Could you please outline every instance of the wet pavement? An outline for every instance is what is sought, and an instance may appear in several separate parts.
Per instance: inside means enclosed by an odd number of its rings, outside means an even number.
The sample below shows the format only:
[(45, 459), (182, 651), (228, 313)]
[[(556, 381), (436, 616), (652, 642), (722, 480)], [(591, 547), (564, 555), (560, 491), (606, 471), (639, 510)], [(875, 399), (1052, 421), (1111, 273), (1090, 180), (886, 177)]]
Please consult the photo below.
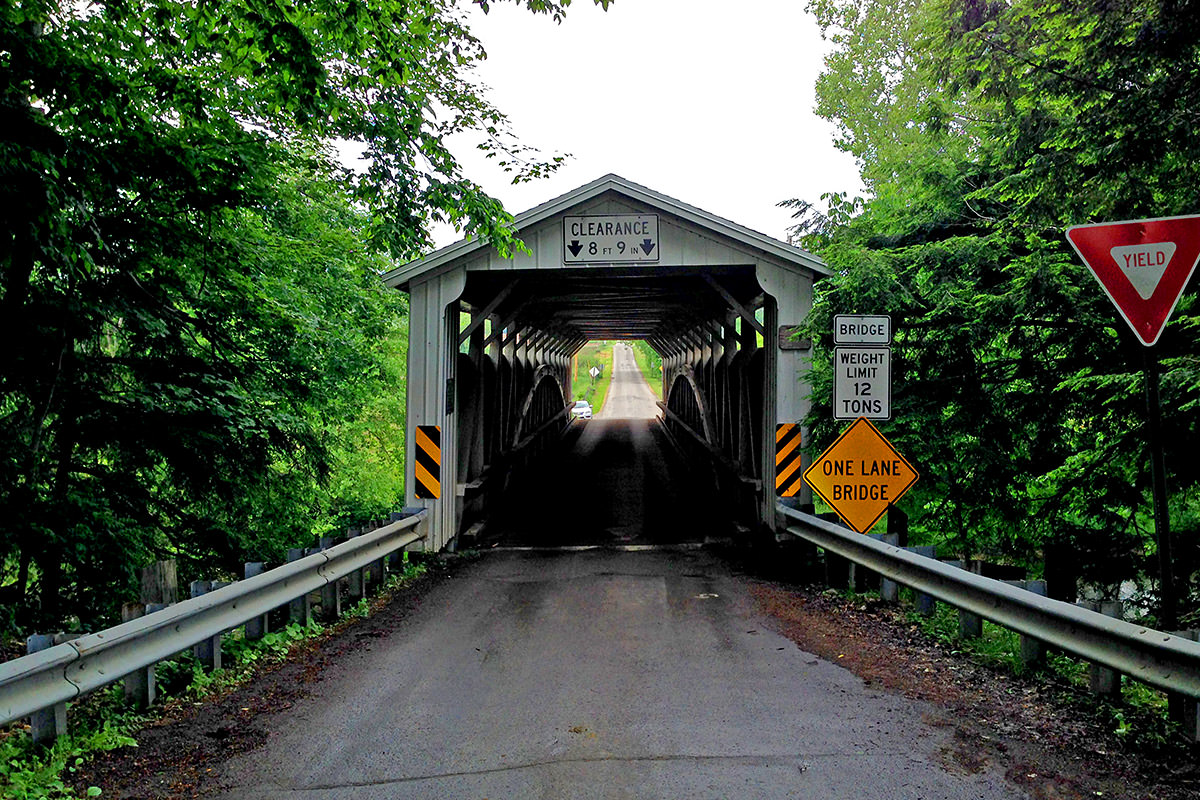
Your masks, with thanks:
[(861, 798), (965, 800), (1025, 797), (994, 770), (949, 770), (939, 756), (950, 744), (950, 729), (926, 723), (929, 706), (872, 688), (848, 671), (809, 654), (773, 631), (749, 595), (753, 580), (736, 573), (706, 550), (597, 551), (491, 551), (432, 590), (398, 629), (329, 665), (320, 696), (308, 697), (276, 716), (264, 748), (226, 762), (219, 776), (229, 798), (665, 798)]

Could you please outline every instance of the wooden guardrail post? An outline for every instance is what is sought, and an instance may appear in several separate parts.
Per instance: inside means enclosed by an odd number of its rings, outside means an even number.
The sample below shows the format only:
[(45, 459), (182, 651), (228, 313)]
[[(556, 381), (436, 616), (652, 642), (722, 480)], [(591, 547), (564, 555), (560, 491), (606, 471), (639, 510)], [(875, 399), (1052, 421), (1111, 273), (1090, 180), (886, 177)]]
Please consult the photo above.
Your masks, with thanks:
[(878, 582), (878, 574), (867, 568), (850, 561), (848, 568), (848, 586), (851, 591), (855, 593), (864, 593), (872, 591), (877, 588)]
[[(221, 634), (203, 640), (193, 645), (193, 653), (196, 659), (206, 668), (214, 671), (221, 668)], [(193, 581), (190, 585), (190, 596), (194, 598), (202, 596), (219, 587), (211, 581)]]
[[(341, 615), (341, 596), (339, 588), (340, 581), (335, 580), (323, 586), (320, 591), (321, 618), (325, 621), (336, 621)], [(333, 547), (336, 543), (335, 537), (328, 536), (319, 538), (319, 550), (327, 550)]]
[[(915, 608), (918, 613), (924, 616), (929, 617), (933, 616), (936, 611), (936, 599), (926, 593), (920, 592), (915, 592)], [(906, 551), (932, 559), (936, 559), (936, 546), (930, 545), (924, 546), (907, 546), (903, 548)]]
[[(31, 738), (36, 743), (50, 743), (60, 736), (66, 736), (68, 729), (66, 703), (60, 703), (51, 707), (33, 713), (29, 719)], [(26, 648), (27, 655), (43, 651), (55, 645), (55, 636), (48, 634), (37, 634), (27, 637)]]
[[(1039, 668), (1045, 664), (1047, 650), (1045, 642), (1025, 634), (1020, 634), (1019, 641), (1019, 655), (1023, 666), (1027, 668)], [(1047, 597), (1047, 584), (1045, 580), (1010, 580), (1003, 581), (1009, 585), (1026, 590), (1043, 597)]]
[[(124, 694), (126, 701), (136, 709), (143, 710), (153, 705), (156, 699), (156, 678), (155, 665), (151, 665), (124, 676)], [(165, 609), (168, 604), (162, 603), (150, 603), (145, 605), (127, 604), (122, 609), (123, 621), (127, 621)]]
[[(375, 561), (371, 562), (368, 568), (372, 589), (377, 590), (382, 586), (386, 579), (386, 556)], [(372, 520), (364, 532), (378, 529), (384, 525), (383, 521), (377, 520)]]
[(907, 514), (898, 508), (889, 503), (886, 513), (886, 524), (887, 534), (896, 534), (898, 541), (896, 546), (903, 547), (908, 547), (909, 518)]
[[(982, 636), (982, 616), (960, 609), (958, 609), (958, 637), (964, 639), (978, 638)], [(966, 569), (967, 563), (959, 559), (943, 560), (942, 563), (961, 569)]]
[[(123, 677), (124, 696), (127, 703), (137, 708), (145, 708), (152, 704), (154, 693), (154, 668), (150, 667), (138, 670)], [(140, 617), (144, 615), (146, 606), (140, 603), (127, 603), (122, 606), (121, 618), (124, 623)]]
[[(366, 596), (365, 568), (359, 568), (350, 572), (348, 576), (348, 588), (347, 593), (348, 599), (352, 602), (357, 602)], [(347, 539), (354, 538), (362, 534), (362, 529), (355, 527), (347, 528)]]
[[(851, 564), (850, 560), (829, 551), (825, 549), (824, 553), (825, 575), (825, 582), (828, 587), (843, 591), (850, 587), (851, 569)], [(841, 527), (849, 528), (836, 513), (822, 513), (818, 517)]]
[[(1109, 697), (1119, 696), (1121, 692), (1121, 677), (1119, 672), (1098, 664), (1091, 664), (1089, 672), (1089, 687), (1091, 692), (1098, 695)], [(1100, 613), (1106, 616), (1119, 619), (1123, 619), (1123, 601), (1082, 601), (1076, 604), (1091, 611)]]
[[(403, 571), (405, 550), (401, 549), (390, 554), (387, 558), (387, 566), (390, 571), (395, 572)], [(391, 512), (388, 518), (388, 524), (400, 521), (407, 516), (404, 512)]]
[[(898, 596), (898, 588), (894, 581), (888, 581), (888, 595), (885, 597), (884, 586), (885, 579), (876, 572), (856, 563), (850, 562), (850, 584), (853, 591), (858, 592), (878, 591), (882, 600), (886, 602), (894, 602)], [(867, 534), (872, 538), (889, 545), (898, 545), (898, 535), (894, 533), (883, 533), (881, 534)]]
[(178, 602), (179, 596), (176, 564), (175, 560), (162, 560), (146, 566), (141, 569), (141, 593), (140, 600), (143, 605), (150, 604), (162, 604), (169, 605)]
[[(1169, 718), (1180, 725), (1184, 736), (1190, 741), (1200, 741), (1200, 706), (1196, 698), (1174, 692), (1167, 692)], [(1193, 641), (1200, 641), (1200, 631), (1192, 629), (1170, 632), (1174, 635)]]
[[(881, 600), (888, 603), (897, 603), (899, 598), (898, 584), (894, 581), (880, 575), (879, 580), (879, 592)], [(879, 537), (884, 544), (895, 546), (900, 546), (900, 537), (899, 533), (889, 531)]]
[[(263, 638), (269, 630), (269, 616), (265, 614), (247, 621), (244, 628), (246, 640), (258, 640)], [(245, 562), (244, 567), (244, 577), (248, 579), (263, 573), (266, 566), (264, 562)]]
[[(306, 626), (312, 621), (312, 609), (310, 596), (306, 593), (290, 601), (288, 608), (288, 617), (290, 622)], [(306, 553), (305, 548), (292, 548), (287, 551), (287, 559), (288, 563), (297, 561), (305, 557)]]
[[(64, 736), (69, 732), (66, 702), (32, 713), (29, 718), (31, 738), (36, 743), (50, 744), (60, 736)], [(54, 646), (80, 638), (82, 633), (60, 633), (50, 635), (32, 635), (27, 639), (26, 648), (27, 655), (42, 651)]]

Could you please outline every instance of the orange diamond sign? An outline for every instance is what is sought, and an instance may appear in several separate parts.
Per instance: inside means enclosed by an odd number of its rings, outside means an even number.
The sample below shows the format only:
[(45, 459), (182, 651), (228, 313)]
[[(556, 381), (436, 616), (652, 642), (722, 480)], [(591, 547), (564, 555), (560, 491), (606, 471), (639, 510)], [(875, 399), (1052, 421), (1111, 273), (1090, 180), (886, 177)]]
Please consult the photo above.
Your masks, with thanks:
[(866, 533), (881, 517), (890, 503), (897, 502), (919, 477), (915, 470), (866, 418), (858, 418), (804, 473), (805, 479), (813, 490), (826, 501), (851, 528), (860, 533)]

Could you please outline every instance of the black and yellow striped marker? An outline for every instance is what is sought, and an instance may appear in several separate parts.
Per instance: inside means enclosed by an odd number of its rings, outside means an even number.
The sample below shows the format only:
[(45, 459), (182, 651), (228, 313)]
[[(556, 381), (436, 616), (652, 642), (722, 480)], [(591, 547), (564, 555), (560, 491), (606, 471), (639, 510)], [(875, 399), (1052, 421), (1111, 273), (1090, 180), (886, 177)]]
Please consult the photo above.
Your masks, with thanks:
[(418, 425), (416, 429), (415, 490), (415, 497), (419, 499), (439, 499), (441, 491), (441, 447), (440, 426)]
[(801, 465), (801, 429), (799, 424), (793, 423), (777, 424), (776, 435), (776, 494), (780, 497), (795, 497), (803, 486), (803, 476), (799, 469)]

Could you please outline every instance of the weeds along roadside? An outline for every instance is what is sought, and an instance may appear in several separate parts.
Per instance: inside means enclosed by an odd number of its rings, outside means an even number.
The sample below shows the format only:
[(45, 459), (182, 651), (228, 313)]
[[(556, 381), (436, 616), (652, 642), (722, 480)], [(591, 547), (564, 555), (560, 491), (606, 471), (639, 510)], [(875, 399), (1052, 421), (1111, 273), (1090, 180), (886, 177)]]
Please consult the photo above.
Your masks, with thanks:
[[(981, 636), (966, 639), (959, 636), (958, 610), (944, 603), (938, 603), (934, 615), (925, 617), (908, 606), (897, 615), (897, 621), (906, 624), (953, 656), (962, 656), (986, 668), (1018, 678), (1039, 682), (1052, 689), (1061, 703), (1088, 711), (1101, 726), (1123, 743), (1142, 752), (1157, 753), (1179, 746), (1185, 747), (1180, 727), (1169, 719), (1167, 698), (1165, 693), (1134, 680), (1122, 677), (1121, 696), (1110, 699), (1089, 692), (1089, 663), (1049, 648), (1044, 663), (1039, 666), (1028, 666), (1022, 661), (1020, 653), (1020, 635), (984, 619)], [(878, 595), (845, 593), (848, 602), (857, 603), (878, 599)]]
[(349, 607), (338, 620), (327, 623), (290, 624), (257, 640), (245, 640), (241, 627), (224, 635), (222, 645), (222, 669), (206, 672), (190, 651), (155, 666), (160, 702), (147, 711), (134, 711), (125, 705), (121, 681), (70, 704), (71, 732), (49, 746), (35, 745), (30, 738), (27, 725), (17, 723), (0, 730), (0, 798), (35, 800), (104, 796), (102, 788), (90, 785), (82, 794), (69, 786), (69, 778), (94, 754), (126, 746), (137, 747), (136, 734), (146, 726), (172, 715), (188, 705), (198, 705), (222, 696), (250, 682), (261, 670), (285, 661), (297, 646), (312, 644), (339, 633), (377, 612), (394, 598), (395, 594), (428, 571), (424, 563), (408, 562), (401, 571), (392, 573), (379, 591)]

